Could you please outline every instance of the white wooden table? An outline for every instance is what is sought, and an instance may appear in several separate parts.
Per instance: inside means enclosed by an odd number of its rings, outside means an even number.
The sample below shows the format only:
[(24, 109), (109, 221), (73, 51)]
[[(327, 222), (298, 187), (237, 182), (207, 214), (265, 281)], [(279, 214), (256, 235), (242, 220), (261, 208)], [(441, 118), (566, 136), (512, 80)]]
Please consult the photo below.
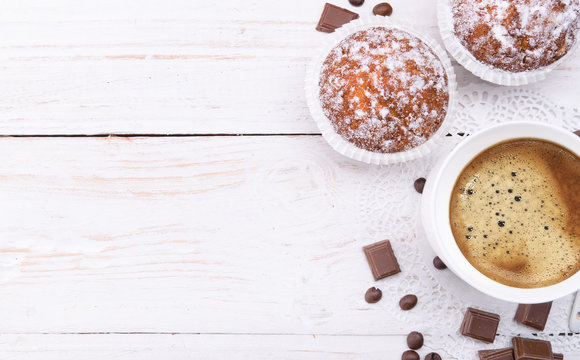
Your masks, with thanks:
[[(418, 324), (406, 324), (363, 301), (364, 292), (373, 283), (360, 247), (377, 239), (356, 239), (356, 214), (350, 209), (354, 184), (375, 168), (352, 161), (333, 152), (320, 136), (304, 102), (303, 83), (307, 60), (326, 35), (314, 30), (324, 1), (239, 0), (45, 1), (3, 1), (0, 13), (0, 135), (0, 194), (2, 209), (0, 224), (0, 359), (277, 359), (397, 359), (406, 348), (404, 337)], [(540, 88), (563, 102), (574, 104), (580, 97), (580, 58), (578, 54), (547, 80), (527, 88)], [(391, 0), (395, 19), (406, 21), (438, 39), (434, 0)], [(483, 89), (492, 89), (456, 65), (459, 86), (476, 83)], [(356, 10), (344, 0), (332, 2), (366, 15), (378, 1), (370, 1)], [(567, 354), (567, 359), (580, 359), (580, 354)]]

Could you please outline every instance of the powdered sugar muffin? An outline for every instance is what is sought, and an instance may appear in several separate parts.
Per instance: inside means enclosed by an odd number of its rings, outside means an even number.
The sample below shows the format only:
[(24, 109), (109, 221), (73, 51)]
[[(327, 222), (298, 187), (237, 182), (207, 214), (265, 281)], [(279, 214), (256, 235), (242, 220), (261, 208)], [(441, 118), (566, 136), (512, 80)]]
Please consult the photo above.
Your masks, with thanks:
[(323, 111), (339, 135), (359, 148), (378, 153), (392, 153), (405, 151), (423, 144), (437, 131), (446, 117), (449, 100), (448, 80), (444, 66), (428, 45), (416, 37), (402, 30), (383, 27), (373, 27), (351, 34), (334, 47), (326, 58), (321, 69), (319, 84), (319, 95)]
[(580, 0), (450, 0), (454, 32), (459, 41), (478, 61), (496, 68), (515, 73), (538, 69), (549, 65), (561, 58), (571, 49), (575, 42), (580, 20)]

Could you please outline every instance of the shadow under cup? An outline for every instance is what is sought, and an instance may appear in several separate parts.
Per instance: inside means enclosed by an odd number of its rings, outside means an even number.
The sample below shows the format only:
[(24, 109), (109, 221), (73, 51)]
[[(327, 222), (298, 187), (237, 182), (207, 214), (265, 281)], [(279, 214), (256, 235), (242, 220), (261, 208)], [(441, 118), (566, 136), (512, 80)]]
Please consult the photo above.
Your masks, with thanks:
[(450, 153), (439, 161), (428, 176), (421, 200), (421, 218), (427, 240), (436, 253), (456, 275), (483, 293), (503, 300), (520, 303), (538, 303), (551, 301), (569, 294), (580, 289), (580, 271), (562, 281), (548, 286), (536, 288), (521, 288), (505, 285), (493, 280), (480, 272), (467, 260), (459, 248), (453, 235), (450, 223), (450, 200), (456, 181), (466, 166), (478, 155), (484, 151), (500, 143), (512, 140), (527, 138), (553, 143), (568, 150), (580, 158), (580, 137), (562, 128), (535, 122), (512, 122), (491, 127), (469, 136)]

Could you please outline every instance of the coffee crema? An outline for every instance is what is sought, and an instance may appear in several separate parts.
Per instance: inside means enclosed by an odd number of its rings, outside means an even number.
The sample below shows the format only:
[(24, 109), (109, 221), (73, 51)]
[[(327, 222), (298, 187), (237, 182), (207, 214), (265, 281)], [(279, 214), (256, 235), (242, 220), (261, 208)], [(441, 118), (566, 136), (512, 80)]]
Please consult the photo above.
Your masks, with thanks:
[(580, 159), (569, 151), (556, 144), (536, 139), (517, 139), (498, 144), (477, 155), (462, 171), (455, 184), (450, 201), (450, 224), (456, 242), (466, 259), (480, 272), (499, 283), (520, 288), (535, 288), (549, 286), (565, 280), (580, 270)]

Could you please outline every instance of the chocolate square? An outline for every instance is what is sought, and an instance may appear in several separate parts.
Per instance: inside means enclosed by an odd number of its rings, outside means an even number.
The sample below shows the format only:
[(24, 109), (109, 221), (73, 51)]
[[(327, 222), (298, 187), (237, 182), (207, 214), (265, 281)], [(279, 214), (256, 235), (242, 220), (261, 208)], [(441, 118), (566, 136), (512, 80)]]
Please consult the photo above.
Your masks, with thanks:
[(389, 240), (386, 240), (363, 247), (364, 252), (375, 280), (379, 280), (398, 273), (401, 271)]
[(564, 360), (564, 355), (560, 353), (553, 353), (553, 360)]
[(486, 350), (482, 350), (478, 351), (478, 353), (480, 360), (514, 360), (513, 349), (511, 348), (502, 348), (504, 349)]
[(513, 343), (515, 360), (553, 360), (553, 355), (550, 341), (539, 340), (537, 339), (530, 339), (518, 337), (514, 337), (512, 340)]
[(338, 28), (347, 23), (355, 19), (360, 18), (358, 14), (343, 8), (327, 3), (326, 3), (317, 26), (316, 30), (329, 33), (333, 32)]
[(519, 304), (515, 315), (514, 320), (525, 325), (536, 329), (542, 331), (544, 330), (552, 305), (552, 302), (546, 302), (548, 303), (532, 304)]
[(487, 312), (472, 308), (467, 308), (460, 330), (461, 334), (487, 343), (493, 343), (495, 339), (496, 334), (500, 319), (499, 315)]

